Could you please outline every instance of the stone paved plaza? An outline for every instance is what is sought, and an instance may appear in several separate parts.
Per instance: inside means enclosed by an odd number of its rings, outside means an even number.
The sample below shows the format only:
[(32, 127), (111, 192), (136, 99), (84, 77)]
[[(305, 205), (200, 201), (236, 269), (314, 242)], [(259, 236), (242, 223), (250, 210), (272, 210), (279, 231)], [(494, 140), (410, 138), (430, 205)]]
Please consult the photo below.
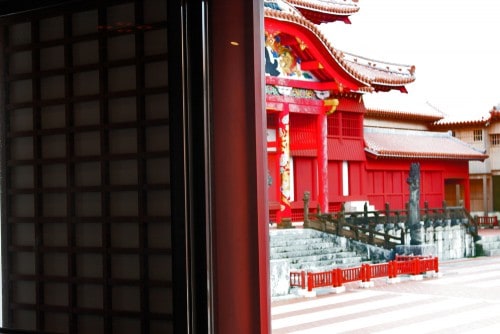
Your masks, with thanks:
[(312, 298), (306, 297), (272, 302), (272, 334), (287, 333), (460, 333), (500, 333), (500, 256), (461, 259), (440, 262), (440, 277), (414, 280), (404, 276), (400, 283), (388, 284), (386, 279), (376, 279), (372, 288), (360, 288), (358, 283), (347, 284), (345, 293), (335, 294), (327, 291)]

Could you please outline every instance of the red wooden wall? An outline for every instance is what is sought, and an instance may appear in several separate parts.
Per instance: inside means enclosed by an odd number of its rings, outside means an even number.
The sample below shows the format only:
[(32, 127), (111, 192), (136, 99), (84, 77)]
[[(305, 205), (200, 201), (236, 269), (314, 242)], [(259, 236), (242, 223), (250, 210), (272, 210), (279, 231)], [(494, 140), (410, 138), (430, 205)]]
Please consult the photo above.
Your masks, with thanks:
[[(380, 210), (384, 208), (385, 203), (389, 203), (392, 209), (403, 209), (408, 199), (408, 186), (406, 182), (408, 175), (410, 164), (416, 161), (404, 160), (367, 160), (366, 165), (367, 182), (365, 189), (369, 202)], [(464, 203), (468, 206), (469, 191), (465, 185), (468, 184), (468, 161), (426, 160), (420, 161), (421, 177), (420, 184), (421, 188), (420, 192), (421, 206), (427, 201), (430, 207), (442, 207), (442, 202), (446, 199), (445, 188), (445, 183), (450, 184), (460, 184), (463, 190)]]

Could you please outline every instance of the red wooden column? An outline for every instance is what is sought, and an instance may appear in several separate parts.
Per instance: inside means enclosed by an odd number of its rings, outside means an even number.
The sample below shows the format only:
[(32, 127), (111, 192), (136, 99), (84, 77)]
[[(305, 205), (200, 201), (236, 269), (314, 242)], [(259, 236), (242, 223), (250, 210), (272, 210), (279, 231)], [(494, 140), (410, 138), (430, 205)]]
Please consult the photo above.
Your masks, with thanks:
[(317, 119), (317, 150), (318, 172), (318, 201), (321, 212), (329, 212), (328, 187), (328, 161), (327, 128), (327, 115), (323, 112), (319, 112)]
[(290, 172), (291, 165), (290, 152), (290, 121), (289, 108), (288, 104), (284, 104), (283, 109), (278, 115), (278, 150), (279, 158), (280, 180), (280, 209), (278, 210), (276, 219), (278, 224), (287, 224), (291, 223), (292, 215), (290, 201), (292, 176)]
[(326, 99), (323, 101), (324, 107), (323, 106), (324, 111), (319, 112), (317, 120), (318, 120), (317, 131), (318, 136), (317, 141), (318, 176), (318, 189), (319, 187), (318, 202), (322, 212), (329, 212), (328, 176), (328, 136), (327, 117), (333, 113), (334, 113), (339, 103), (339, 99)]
[(211, 230), (212, 252), (208, 254), (213, 262), (213, 287), (210, 291), (212, 298), (212, 308), (207, 311), (215, 318), (210, 332), (220, 334), (266, 334), (271, 332), (270, 319), (269, 262), (269, 234), (267, 198), (267, 174), (265, 124), (263, 59), (264, 55), (263, 0), (216, 0), (209, 2), (210, 17), (211, 83), (213, 117), (212, 122), (213, 152), (207, 151), (213, 158), (213, 183), (208, 185), (213, 192), (213, 224)]

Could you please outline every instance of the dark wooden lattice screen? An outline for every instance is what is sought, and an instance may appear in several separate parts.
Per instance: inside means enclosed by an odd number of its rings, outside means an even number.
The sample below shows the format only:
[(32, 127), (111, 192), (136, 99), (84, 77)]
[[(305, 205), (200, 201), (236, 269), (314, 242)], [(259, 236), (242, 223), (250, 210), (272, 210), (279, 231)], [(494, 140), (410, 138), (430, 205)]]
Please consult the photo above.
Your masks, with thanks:
[(3, 102), (2, 106), (4, 155), (2, 174), (2, 225), (3, 231), (4, 327), (63, 333), (169, 333), (172, 329), (172, 302), (171, 279), (169, 137), (167, 64), (166, 0), (144, 0), (115, 2), (110, 6), (93, 7), (71, 6), (29, 16), (28, 20), (10, 21), (3, 23)]

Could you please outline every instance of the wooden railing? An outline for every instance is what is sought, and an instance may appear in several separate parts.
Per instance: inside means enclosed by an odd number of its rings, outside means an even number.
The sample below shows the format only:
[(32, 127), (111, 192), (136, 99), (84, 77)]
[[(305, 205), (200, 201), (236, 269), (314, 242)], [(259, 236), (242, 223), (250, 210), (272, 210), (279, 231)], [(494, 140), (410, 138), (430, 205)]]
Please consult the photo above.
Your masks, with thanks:
[(382, 247), (388, 249), (393, 249), (395, 245), (404, 244), (405, 236), (406, 232), (404, 227), (400, 227), (393, 229), (400, 235), (388, 233), (384, 230), (377, 230), (377, 223), (369, 222), (368, 224), (358, 225), (354, 223), (350, 223), (346, 220), (341, 218), (339, 219), (326, 218), (323, 216), (316, 220), (310, 220), (307, 227), (345, 237), (365, 243)]
[(346, 268), (336, 268), (330, 271), (320, 272), (308, 272), (302, 271), (294, 272), (290, 272), (290, 287), (297, 287), (311, 291), (315, 288), (324, 287), (339, 287), (346, 283), (358, 281), (368, 282), (372, 279), (385, 277), (394, 278), (400, 275), (419, 275), (424, 273), (433, 271), (437, 273), (439, 269), (438, 257), (412, 256), (405, 256), (389, 262), (376, 264), (364, 264), (358, 267)]
[[(366, 203), (363, 212), (346, 212), (342, 204), (340, 212), (330, 213), (308, 214), (309, 211), (304, 200), (304, 227), (311, 228), (325, 232), (334, 234), (365, 243), (388, 249), (392, 249), (397, 245), (405, 244), (405, 239), (407, 232), (408, 226), (407, 222), (408, 210), (390, 210), (389, 204), (385, 204), (385, 211), (368, 211)], [(470, 234), (477, 240), (478, 236), (477, 231), (478, 224), (463, 206), (449, 207), (443, 201), (443, 207), (439, 208), (429, 208), (428, 203), (425, 203), (420, 215), (426, 226), (444, 224), (446, 220), (450, 219), (455, 222), (459, 221), (467, 227)]]

